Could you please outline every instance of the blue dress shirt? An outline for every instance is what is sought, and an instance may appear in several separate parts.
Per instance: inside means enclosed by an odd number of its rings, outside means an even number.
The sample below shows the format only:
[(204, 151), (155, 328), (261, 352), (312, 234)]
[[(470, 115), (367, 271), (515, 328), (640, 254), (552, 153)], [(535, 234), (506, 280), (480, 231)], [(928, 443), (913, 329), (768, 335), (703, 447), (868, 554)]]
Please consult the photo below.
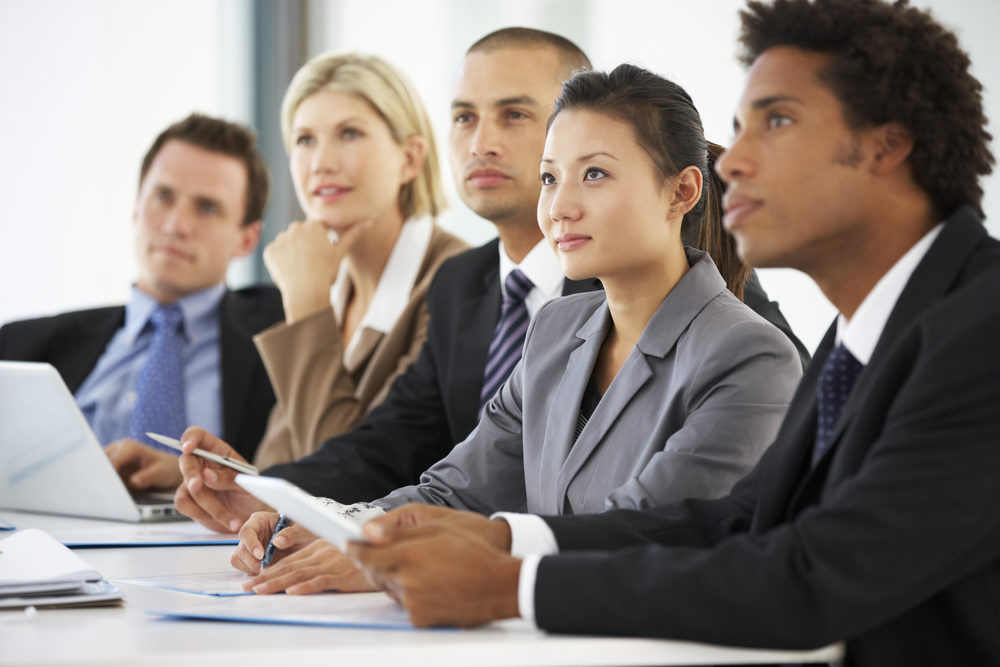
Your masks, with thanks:
[[(76, 393), (76, 401), (102, 446), (128, 436), (132, 410), (136, 399), (136, 380), (146, 358), (153, 336), (153, 328), (149, 319), (157, 304), (155, 299), (133, 286), (126, 307), (125, 325), (115, 333), (90, 374)], [(201, 426), (214, 434), (222, 434), (222, 415), (219, 306), (226, 289), (223, 283), (187, 296), (177, 301), (182, 312), (184, 341), (181, 353), (185, 386), (185, 405), (190, 424)]]

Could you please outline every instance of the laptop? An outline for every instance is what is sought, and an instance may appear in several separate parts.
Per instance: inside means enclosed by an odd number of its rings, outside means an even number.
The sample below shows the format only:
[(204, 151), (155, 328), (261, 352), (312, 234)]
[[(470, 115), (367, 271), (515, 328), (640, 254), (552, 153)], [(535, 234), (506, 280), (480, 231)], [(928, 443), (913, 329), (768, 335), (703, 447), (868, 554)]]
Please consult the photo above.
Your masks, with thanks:
[(133, 522), (174, 520), (184, 518), (172, 505), (172, 493), (132, 494), (118, 475), (58, 372), (48, 363), (0, 361), (0, 508)]

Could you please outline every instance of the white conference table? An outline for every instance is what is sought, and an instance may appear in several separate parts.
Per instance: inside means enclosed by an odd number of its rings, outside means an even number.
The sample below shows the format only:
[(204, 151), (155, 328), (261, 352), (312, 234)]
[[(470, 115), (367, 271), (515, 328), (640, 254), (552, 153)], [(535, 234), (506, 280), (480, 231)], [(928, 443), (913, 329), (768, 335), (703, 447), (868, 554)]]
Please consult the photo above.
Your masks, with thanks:
[[(66, 609), (42, 609), (32, 616), (20, 610), (0, 611), (0, 664), (37, 665), (225, 665), (281, 667), (285, 665), (393, 665), (446, 667), (452, 665), (668, 665), (794, 663), (827, 662), (841, 658), (840, 645), (809, 652), (747, 650), (665, 640), (545, 634), (516, 619), (473, 630), (447, 631), (360, 629), (165, 619), (145, 613), (149, 609), (174, 609), (206, 603), (207, 597), (115, 581), (120, 579), (227, 571), (233, 546), (173, 546), (169, 547), (114, 547), (75, 549), (80, 556), (125, 593), (125, 602), (121, 606)], [(123, 524), (40, 515), (0, 510), (0, 517), (20, 528), (41, 528), (58, 537), (59, 531), (101, 530), (102, 526), (120, 531)], [(251, 603), (266, 598), (239, 598)]]

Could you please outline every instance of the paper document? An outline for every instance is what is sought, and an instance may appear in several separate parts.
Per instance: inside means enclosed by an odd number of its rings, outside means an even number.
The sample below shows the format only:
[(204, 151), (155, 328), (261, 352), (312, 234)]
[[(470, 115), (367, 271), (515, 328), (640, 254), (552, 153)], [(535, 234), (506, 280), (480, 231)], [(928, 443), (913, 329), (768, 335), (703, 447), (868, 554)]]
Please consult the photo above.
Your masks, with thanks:
[(239, 540), (235, 534), (219, 534), (194, 522), (155, 524), (124, 524), (107, 522), (102, 527), (70, 528), (52, 531), (54, 536), (65, 545), (76, 548), (87, 547), (172, 546), (213, 545), (237, 545)]
[(226, 597), (248, 595), (253, 595), (252, 591), (244, 591), (241, 584), (251, 577), (247, 574), (232, 570), (221, 572), (198, 573), (138, 578), (115, 579), (120, 583), (145, 586), (180, 592), (219, 597)]
[(89, 604), (121, 599), (121, 594), (76, 554), (43, 531), (36, 529), (26, 529), (14, 533), (0, 542), (0, 608), (47, 605)]
[(199, 604), (180, 604), (172, 609), (146, 610), (150, 614), (178, 619), (221, 620), (242, 622), (404, 630), (415, 629), (409, 621), (405, 610), (383, 592), (370, 593), (329, 593), (299, 596), (278, 595), (232, 597)]

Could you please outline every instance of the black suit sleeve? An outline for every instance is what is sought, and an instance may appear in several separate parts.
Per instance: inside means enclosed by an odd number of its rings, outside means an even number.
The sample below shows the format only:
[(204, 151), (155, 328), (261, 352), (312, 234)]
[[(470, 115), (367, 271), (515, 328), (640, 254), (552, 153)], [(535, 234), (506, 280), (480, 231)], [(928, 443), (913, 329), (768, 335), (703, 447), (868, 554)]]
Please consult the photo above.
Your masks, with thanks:
[[(723, 505), (701, 506), (723, 510), (700, 517), (688, 507), (686, 528), (677, 506), (642, 514), (592, 519), (599, 526), (595, 546), (634, 544), (612, 552), (575, 551), (541, 559), (535, 590), (536, 621), (544, 630), (658, 636), (725, 644), (793, 649), (814, 647), (870, 632), (891, 620), (900, 651), (936, 623), (966, 630), (979, 641), (996, 633), (1000, 570), (1000, 510), (995, 483), (1000, 477), (1000, 382), (1000, 360), (995, 341), (1000, 339), (1000, 315), (995, 305), (984, 305), (995, 287), (984, 287), (965, 294), (895, 343), (890, 358), (868, 382), (862, 406), (837, 445), (837, 456), (824, 459), (830, 470), (820, 503), (804, 507), (788, 520), (720, 540), (704, 538), (727, 512)], [(906, 626), (907, 614), (934, 598), (945, 598), (936, 608), (949, 617), (932, 620), (916, 611)], [(572, 547), (587, 547), (582, 522)], [(569, 534), (564, 523), (553, 521), (558, 536)], [(766, 457), (754, 474), (777, 461)], [(765, 483), (755, 490), (767, 494)]]

